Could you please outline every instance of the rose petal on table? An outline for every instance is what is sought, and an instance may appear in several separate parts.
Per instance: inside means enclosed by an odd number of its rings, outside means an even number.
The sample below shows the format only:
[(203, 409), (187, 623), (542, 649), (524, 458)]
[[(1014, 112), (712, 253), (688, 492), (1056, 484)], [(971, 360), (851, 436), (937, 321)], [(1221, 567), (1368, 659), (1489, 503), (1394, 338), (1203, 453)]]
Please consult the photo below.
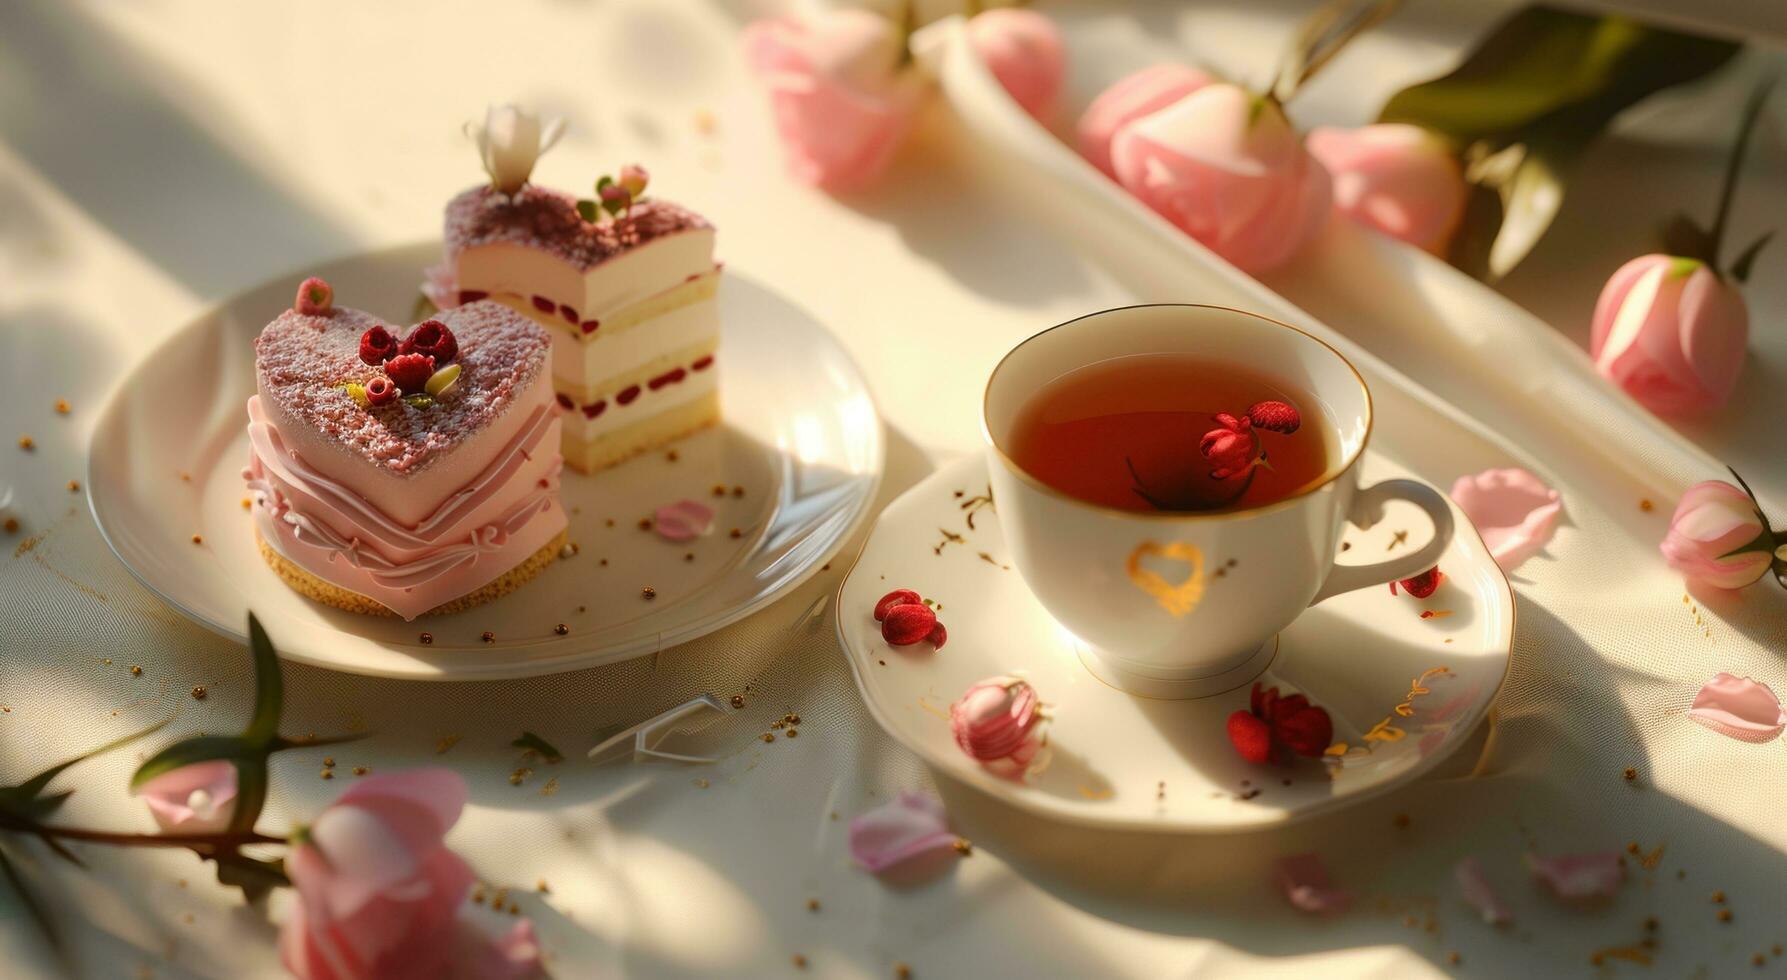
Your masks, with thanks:
[(657, 508), (654, 513), (654, 528), (661, 538), (675, 542), (684, 542), (707, 534), (712, 529), (715, 512), (712, 508), (694, 500), (684, 499)]
[(1317, 854), (1306, 853), (1282, 858), (1275, 867), (1277, 880), (1291, 904), (1302, 911), (1314, 914), (1324, 914), (1344, 911), (1351, 904), (1351, 894), (1332, 886), (1325, 865)]
[(1584, 854), (1544, 856), (1528, 853), (1525, 862), (1530, 872), (1547, 886), (1557, 897), (1565, 899), (1580, 899), (1609, 897), (1616, 893), (1624, 878), (1624, 869), (1619, 852), (1610, 851)]
[(1767, 685), (1747, 677), (1741, 677), (1721, 671), (1699, 690), (1687, 714), (1691, 719), (1712, 730), (1742, 741), (1760, 743), (1776, 739), (1787, 726), (1787, 714), (1776, 695)]
[(852, 819), (849, 828), (849, 844), (853, 860), (866, 870), (877, 873), (917, 857), (954, 846), (958, 836), (949, 830), (946, 813), (940, 801), (924, 793), (903, 790), (894, 800), (865, 812)]
[(1500, 925), (1512, 921), (1512, 913), (1500, 900), (1485, 877), (1480, 864), (1475, 857), (1465, 857), (1455, 865), (1454, 876), (1462, 898), (1479, 912), (1486, 924)]
[(1554, 532), (1562, 507), (1560, 493), (1526, 470), (1518, 468), (1500, 468), (1458, 478), (1452, 487), (1451, 496), (1474, 525), (1494, 558), (1503, 569), (1512, 569), (1542, 549)]
[(186, 834), (217, 833), (226, 829), (233, 815), (238, 788), (238, 778), (234, 764), (226, 760), (211, 760), (186, 765), (154, 777), (132, 791), (143, 799), (162, 831)]

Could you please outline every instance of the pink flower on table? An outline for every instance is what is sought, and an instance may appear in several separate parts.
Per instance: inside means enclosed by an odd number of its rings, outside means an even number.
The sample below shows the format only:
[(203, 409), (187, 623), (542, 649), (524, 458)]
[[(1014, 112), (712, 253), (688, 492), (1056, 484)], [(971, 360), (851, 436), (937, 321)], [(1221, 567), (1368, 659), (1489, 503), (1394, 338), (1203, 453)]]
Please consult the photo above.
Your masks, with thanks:
[(1745, 358), (1749, 321), (1746, 304), (1736, 285), (1699, 260), (1652, 253), (1630, 261), (1614, 273), (1601, 292), (1593, 315), (1590, 352), (1597, 370), (1653, 412), (1678, 413), (1711, 409), (1724, 405), (1735, 386)]
[(1690, 488), (1681, 499), (1671, 519), (1670, 529), (1659, 547), (1668, 564), (1688, 578), (1717, 588), (1738, 589), (1757, 581), (1768, 571), (1774, 559), (1774, 539), (1753, 501), (1743, 490), (1722, 481), (1705, 481)]
[(1540, 551), (1552, 537), (1561, 514), (1561, 494), (1533, 474), (1521, 468), (1501, 468), (1461, 477), (1454, 482), (1450, 495), (1474, 525), (1497, 563), (1504, 569), (1512, 569)]
[(1003, 675), (985, 679), (974, 684), (950, 707), (950, 723), (956, 743), (965, 753), (1001, 775), (1020, 777), (1027, 772), (1043, 748), (1042, 706), (1034, 689), (1023, 679)]
[(849, 847), (856, 864), (876, 874), (917, 857), (954, 847), (959, 838), (950, 830), (943, 805), (931, 795), (903, 790), (894, 800), (865, 812), (852, 820), (849, 826)]
[(920, 90), (915, 76), (900, 66), (905, 41), (892, 21), (863, 9), (830, 9), (805, 18), (786, 17), (756, 22), (746, 27), (744, 42), (747, 61), (768, 89), (778, 130), (793, 176), (804, 182), (833, 191), (861, 187), (873, 181), (884, 169), (911, 122)]
[(1111, 147), (1113, 166), (1119, 181), (1141, 201), (1230, 263), (1249, 273), (1265, 272), (1285, 262), (1322, 228), (1330, 209), (1332, 182), (1325, 168), (1309, 153), (1278, 103), (1227, 83), (1214, 83), (1199, 89), (1168, 107), (1129, 123), (1117, 132)]
[(1165, 108), (1197, 90), (1215, 81), (1214, 77), (1199, 69), (1175, 63), (1162, 63), (1135, 72), (1116, 81), (1095, 98), (1082, 115), (1077, 127), (1080, 151), (1087, 160), (1114, 179), (1116, 175), (1111, 159), (1111, 145), (1117, 132), (1130, 122)]
[(1305, 853), (1281, 859), (1275, 866), (1275, 876), (1288, 901), (1300, 911), (1315, 914), (1338, 913), (1349, 907), (1352, 899), (1350, 893), (1332, 886), (1326, 867), (1317, 854)]
[(1772, 741), (1787, 727), (1787, 713), (1770, 687), (1750, 678), (1720, 672), (1699, 690), (1687, 714), (1692, 720), (1712, 730), (1742, 741), (1757, 743)]
[(1309, 150), (1333, 176), (1333, 197), (1336, 210), (1386, 234), (1435, 254), (1443, 253), (1464, 212), (1468, 189), (1459, 163), (1446, 142), (1421, 126), (1394, 123), (1370, 125), (1354, 129), (1319, 127), (1310, 132), (1306, 141)]
[(363, 978), (521, 978), (543, 976), (531, 924), (523, 921), (495, 941), (458, 917), (474, 877), (467, 863), (445, 847), (443, 837), (458, 818), (468, 797), (464, 779), (446, 769), (424, 769), (370, 776), (353, 784), (308, 827), (296, 831), (285, 865), (299, 898), (279, 937), (283, 964), (302, 980), (359, 980)]
[(1011, 8), (995, 8), (976, 15), (969, 21), (966, 29), (968, 41), (1000, 84), (1029, 115), (1045, 124), (1053, 114), (1066, 70), (1064, 45), (1059, 29), (1048, 17), (1030, 10)]
[(1624, 869), (1619, 852), (1610, 851), (1589, 854), (1544, 856), (1528, 853), (1525, 860), (1529, 871), (1549, 888), (1557, 897), (1569, 900), (1604, 898), (1614, 895), (1623, 881)]
[(134, 795), (141, 796), (162, 831), (175, 834), (201, 834), (218, 833), (226, 830), (234, 813), (238, 788), (236, 768), (226, 760), (213, 760), (187, 765), (152, 778), (133, 790)]

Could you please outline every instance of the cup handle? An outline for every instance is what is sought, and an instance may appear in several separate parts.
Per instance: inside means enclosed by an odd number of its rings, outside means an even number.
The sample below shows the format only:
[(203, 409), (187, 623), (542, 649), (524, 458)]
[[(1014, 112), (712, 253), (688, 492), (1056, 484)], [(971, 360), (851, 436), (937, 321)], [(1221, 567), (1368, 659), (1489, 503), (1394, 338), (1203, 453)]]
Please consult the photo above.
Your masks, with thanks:
[(1348, 521), (1361, 529), (1368, 529), (1382, 519), (1385, 502), (1394, 499), (1407, 500), (1421, 508), (1433, 523), (1432, 539), (1415, 552), (1365, 565), (1353, 566), (1333, 565), (1325, 582), (1312, 601), (1312, 605), (1335, 595), (1414, 576), (1434, 567), (1452, 538), (1454, 523), (1450, 506), (1445, 497), (1428, 484), (1409, 479), (1392, 479), (1375, 484), (1358, 492), (1354, 498)]

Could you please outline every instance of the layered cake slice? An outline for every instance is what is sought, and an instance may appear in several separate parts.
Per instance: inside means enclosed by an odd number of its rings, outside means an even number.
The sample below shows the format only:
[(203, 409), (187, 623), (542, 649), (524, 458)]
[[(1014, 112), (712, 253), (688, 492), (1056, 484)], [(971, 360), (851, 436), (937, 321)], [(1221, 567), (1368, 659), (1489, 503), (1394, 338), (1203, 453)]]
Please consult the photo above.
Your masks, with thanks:
[(245, 472), (262, 557), (290, 586), (316, 601), (356, 612), (414, 617), (470, 608), (521, 586), (554, 559), (566, 540), (567, 519), (559, 501), (561, 413), (550, 384), (551, 337), (543, 327), (497, 302), (472, 302), (404, 331), (362, 310), (334, 306), (328, 284), (313, 278), (301, 286), (297, 304), (268, 324), (256, 340), (257, 393), (248, 400), (250, 456)]
[(535, 158), (556, 139), (559, 128), (508, 106), (496, 108), (476, 133), (491, 183), (460, 193), (446, 206), (444, 263), (430, 272), (426, 293), (441, 308), (489, 299), (507, 305), (549, 329), (554, 349), (552, 375), (559, 403), (567, 410), (562, 453), (573, 467), (588, 473), (713, 424), (720, 415), (715, 355), (719, 339), (718, 290), (720, 268), (714, 261), (715, 228), (697, 213), (666, 200), (644, 197), (648, 176), (636, 165), (596, 181), (595, 198), (585, 199), (528, 183)]

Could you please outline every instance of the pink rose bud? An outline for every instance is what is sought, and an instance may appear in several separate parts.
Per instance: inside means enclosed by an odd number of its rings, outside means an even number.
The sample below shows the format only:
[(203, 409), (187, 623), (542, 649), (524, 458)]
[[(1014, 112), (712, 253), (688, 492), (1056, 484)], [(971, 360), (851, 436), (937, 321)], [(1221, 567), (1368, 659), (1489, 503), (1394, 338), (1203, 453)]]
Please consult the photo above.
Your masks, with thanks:
[(1278, 104), (1228, 83), (1216, 83), (1201, 88), (1163, 110), (1133, 121), (1119, 130), (1112, 144), (1112, 162), (1119, 181), (1136, 197), (1206, 247), (1245, 272), (1260, 273), (1283, 264), (1322, 228), (1331, 205), (1331, 180), (1326, 170), (1308, 151)]
[(333, 309), (333, 290), (329, 283), (319, 277), (310, 277), (303, 281), (298, 290), (294, 304), (295, 311), (304, 315), (330, 315)]
[(950, 716), (952, 732), (959, 747), (971, 757), (984, 763), (998, 761), (1034, 753), (1032, 736), (1041, 720), (1036, 692), (1027, 682), (1011, 676), (997, 676), (980, 681), (970, 687), (951, 707)]
[(1045, 124), (1053, 114), (1065, 73), (1065, 49), (1059, 29), (1048, 17), (1030, 10), (1011, 8), (995, 8), (974, 16), (966, 26), (968, 41), (1000, 84), (1029, 115)]
[(921, 87), (914, 74), (899, 67), (905, 42), (893, 21), (862, 9), (830, 9), (804, 18), (786, 17), (752, 23), (744, 33), (745, 58), (769, 92), (777, 129), (792, 173), (799, 180), (831, 191), (866, 186), (881, 174), (910, 124)]
[(629, 164), (622, 167), (616, 181), (630, 193), (634, 198), (638, 198), (644, 191), (649, 181), (649, 173), (642, 167), (635, 164)]
[(449, 770), (437, 768), (373, 775), (356, 782), (308, 826), (294, 832), (285, 865), (298, 897), (280, 935), (283, 966), (302, 980), (338, 980), (392, 976), (461, 978), (474, 976), (541, 977), (538, 946), (529, 927), (520, 923), (502, 939), (491, 938), (458, 917), (475, 877), (466, 862), (444, 846), (444, 836), (457, 820), (468, 798), (465, 780)]
[[(1775, 542), (1749, 496), (1741, 489), (1721, 481), (1703, 481), (1685, 492), (1671, 519), (1671, 526), (1659, 549), (1670, 566), (1689, 579), (1724, 589), (1739, 589), (1760, 579), (1771, 567)], [(1754, 544), (1757, 550), (1738, 550)]]
[(237, 793), (237, 773), (233, 764), (222, 759), (187, 765), (159, 775), (147, 781), (132, 792), (142, 798), (162, 831), (173, 834), (203, 834), (218, 833), (227, 829), (234, 812)]
[(1463, 215), (1468, 191), (1460, 165), (1445, 141), (1422, 127), (1406, 124), (1375, 124), (1353, 129), (1318, 127), (1309, 133), (1305, 145), (1333, 176), (1333, 197), (1336, 210), (1379, 231), (1435, 254), (1443, 253)]
[(1085, 158), (1109, 176), (1116, 177), (1111, 158), (1111, 144), (1118, 130), (1130, 122), (1165, 108), (1215, 80), (1210, 74), (1192, 67), (1171, 63), (1162, 63), (1135, 72), (1116, 81), (1095, 98), (1082, 115), (1077, 127), (1080, 151)]
[(1716, 408), (1728, 401), (1745, 359), (1749, 321), (1747, 307), (1738, 288), (1699, 260), (1652, 254), (1632, 260), (1615, 272), (1602, 290), (1594, 311), (1590, 351), (1597, 370), (1655, 413), (1676, 413)]
[(617, 183), (610, 183), (600, 188), (598, 195), (604, 205), (622, 206), (630, 205), (632, 195), (625, 187)]

